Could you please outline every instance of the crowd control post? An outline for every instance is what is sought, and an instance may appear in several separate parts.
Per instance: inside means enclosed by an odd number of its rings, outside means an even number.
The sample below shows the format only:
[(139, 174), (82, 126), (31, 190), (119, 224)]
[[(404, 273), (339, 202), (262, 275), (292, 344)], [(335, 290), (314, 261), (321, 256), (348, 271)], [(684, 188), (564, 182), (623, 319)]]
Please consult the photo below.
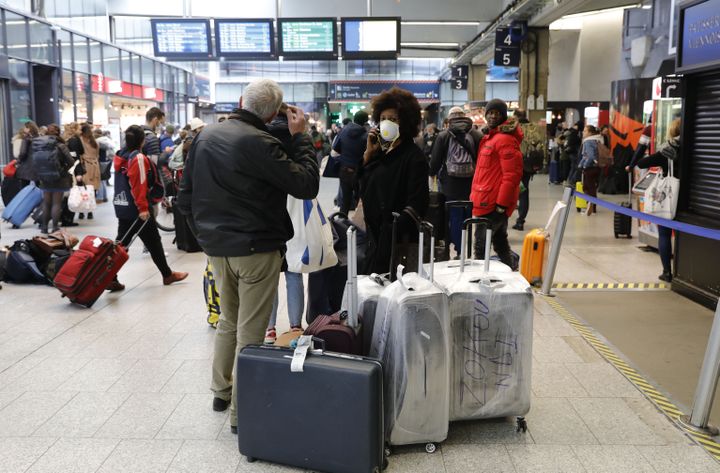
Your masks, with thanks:
[(548, 265), (543, 276), (541, 294), (543, 295), (550, 296), (554, 277), (559, 258), (563, 238), (571, 206), (573, 195), (573, 191), (572, 187), (566, 186), (564, 190), (562, 201), (566, 204), (559, 217), (554, 234), (552, 236), (552, 243), (550, 255), (548, 261)]
[(711, 330), (695, 394), (693, 406), (690, 416), (684, 416), (680, 418), (680, 422), (690, 429), (715, 436), (720, 432), (718, 428), (708, 425), (710, 415), (720, 374), (720, 300), (717, 305)]

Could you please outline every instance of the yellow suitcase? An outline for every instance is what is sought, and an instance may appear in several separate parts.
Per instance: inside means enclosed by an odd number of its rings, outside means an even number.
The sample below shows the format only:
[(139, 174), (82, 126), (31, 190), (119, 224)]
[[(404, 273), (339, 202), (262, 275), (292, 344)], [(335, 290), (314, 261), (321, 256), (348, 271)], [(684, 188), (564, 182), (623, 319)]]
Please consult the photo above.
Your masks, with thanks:
[[(576, 196), (575, 198), (576, 202), (576, 206), (577, 212), (581, 212), (582, 210), (587, 208), (588, 204), (589, 203), (585, 200)], [(577, 182), (576, 185), (576, 190), (579, 192), (583, 192), (583, 187), (582, 182)]]
[(548, 250), (550, 245), (548, 232), (543, 229), (533, 229), (525, 236), (524, 240), (520, 265), (520, 272), (530, 284), (535, 285), (541, 284), (544, 270), (548, 257)]

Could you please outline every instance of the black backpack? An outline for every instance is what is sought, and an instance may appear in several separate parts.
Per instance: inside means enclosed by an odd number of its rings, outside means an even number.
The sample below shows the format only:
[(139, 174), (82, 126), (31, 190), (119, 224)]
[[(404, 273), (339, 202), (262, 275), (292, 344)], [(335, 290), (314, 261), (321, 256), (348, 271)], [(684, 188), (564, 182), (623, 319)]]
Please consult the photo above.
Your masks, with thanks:
[(543, 169), (545, 159), (545, 155), (541, 145), (536, 144), (534, 145), (531, 144), (528, 148), (526, 153), (523, 157), (523, 168), (525, 172), (534, 174)]
[(33, 138), (31, 146), (33, 167), (37, 178), (41, 181), (50, 182), (55, 181), (60, 178), (62, 171), (59, 156), (59, 152), (58, 143), (56, 137), (46, 135)]

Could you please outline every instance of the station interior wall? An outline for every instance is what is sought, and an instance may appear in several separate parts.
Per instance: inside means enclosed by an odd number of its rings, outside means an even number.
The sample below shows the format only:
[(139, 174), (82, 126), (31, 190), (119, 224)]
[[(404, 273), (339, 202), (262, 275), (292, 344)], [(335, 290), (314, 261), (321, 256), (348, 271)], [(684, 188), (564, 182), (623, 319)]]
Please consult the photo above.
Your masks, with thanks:
[(619, 77), (622, 52), (623, 14), (622, 10), (610, 10), (595, 14), (566, 19), (554, 24), (556, 29), (551, 25), (550, 38), (548, 99), (551, 101), (609, 101), (611, 94), (610, 83)]

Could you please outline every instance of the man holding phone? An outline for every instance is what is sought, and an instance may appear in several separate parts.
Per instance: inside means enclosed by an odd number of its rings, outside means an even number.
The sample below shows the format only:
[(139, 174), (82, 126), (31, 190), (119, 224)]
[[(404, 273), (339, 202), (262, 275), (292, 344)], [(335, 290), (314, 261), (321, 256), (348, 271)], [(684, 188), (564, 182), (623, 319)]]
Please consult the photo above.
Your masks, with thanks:
[(315, 199), (319, 189), (319, 170), (311, 140), (305, 131), (306, 121), (302, 110), (288, 105), (286, 112), (291, 139), (292, 156), (286, 153), (280, 141), (273, 137), (266, 126), (279, 112), (284, 94), (276, 82), (264, 78), (245, 87), (239, 108), (223, 123), (208, 126), (195, 138), (189, 153), (178, 199), (181, 212), (189, 217), (199, 242), (213, 266), (220, 295), (221, 314), (216, 333), (211, 388), (215, 395), (213, 410), (224, 411), (230, 403), (231, 431), (237, 433), (233, 370), (234, 361), (240, 349), (250, 344), (262, 344), (276, 292), (286, 242), (293, 237), (293, 226), (286, 209), (287, 194), (300, 199)]

